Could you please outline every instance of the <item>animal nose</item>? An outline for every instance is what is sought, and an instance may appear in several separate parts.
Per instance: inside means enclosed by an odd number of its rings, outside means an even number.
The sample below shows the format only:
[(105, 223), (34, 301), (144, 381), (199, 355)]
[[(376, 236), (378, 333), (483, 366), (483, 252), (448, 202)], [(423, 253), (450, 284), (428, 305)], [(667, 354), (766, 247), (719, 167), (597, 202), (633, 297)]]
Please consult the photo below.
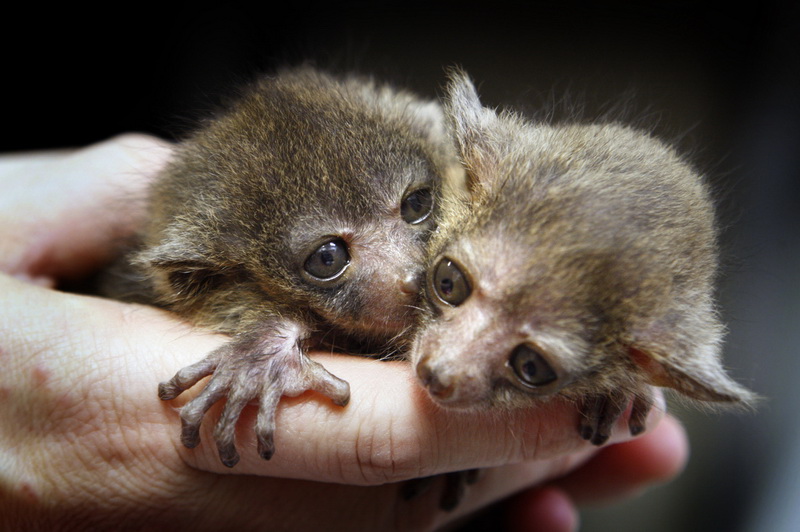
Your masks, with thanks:
[(428, 390), (430, 394), (439, 400), (445, 401), (452, 397), (455, 389), (454, 384), (451, 379), (439, 375), (431, 369), (428, 363), (428, 357), (424, 356), (417, 364), (417, 374), (419, 379)]
[(398, 287), (402, 294), (414, 296), (418, 294), (421, 286), (420, 275), (413, 273), (407, 273), (398, 280)]

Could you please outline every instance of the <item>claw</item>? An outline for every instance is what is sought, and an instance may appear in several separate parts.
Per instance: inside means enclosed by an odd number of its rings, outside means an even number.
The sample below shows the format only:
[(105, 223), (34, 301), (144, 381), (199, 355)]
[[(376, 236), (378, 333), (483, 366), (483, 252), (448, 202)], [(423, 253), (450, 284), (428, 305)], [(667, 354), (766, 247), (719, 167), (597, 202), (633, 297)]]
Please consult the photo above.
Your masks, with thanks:
[(600, 433), (602, 432), (596, 432), (592, 438), (591, 443), (596, 446), (601, 446), (607, 442), (610, 438), (610, 434)]
[(160, 383), (158, 387), (158, 395), (161, 400), (165, 401), (174, 399), (184, 391), (197, 383), (203, 378), (213, 373), (216, 369), (220, 359), (223, 355), (222, 350), (218, 349), (211, 353), (203, 359), (196, 363), (181, 369), (168, 381)]
[(180, 413), (182, 426), (181, 437), (181, 442), (188, 448), (195, 448), (200, 442), (200, 438), (199, 433), (202, 420), (206, 412), (218, 401), (225, 395), (226, 389), (225, 383), (221, 383), (220, 379), (215, 375), (201, 393), (181, 408)]
[(467, 486), (475, 483), (479, 479), (481, 471), (478, 469), (459, 471), (421, 478), (412, 479), (406, 482), (400, 492), (401, 497), (408, 502), (429, 490), (435, 479), (443, 476), (444, 486), (439, 501), (439, 505), (440, 509), (449, 512), (454, 510), (460, 503), (463, 499), (466, 493)]
[(466, 492), (466, 488), (464, 472), (453, 472), (445, 475), (445, 484), (440, 503), (440, 508), (448, 512), (454, 510), (462, 500)]
[(191, 449), (200, 444), (199, 429), (199, 424), (188, 422), (182, 418), (181, 420), (182, 424), (181, 435), (181, 443), (186, 447)]
[(165, 401), (171, 400), (175, 398), (183, 391), (176, 387), (171, 381), (163, 382), (158, 384), (158, 396), (160, 400)]
[[(582, 438), (598, 446), (604, 444), (609, 438), (614, 425), (624, 411), (629, 401), (630, 394), (621, 392), (602, 395), (591, 395), (584, 397), (580, 404), (581, 420), (579, 431)], [(654, 402), (651, 389), (642, 389), (634, 394), (628, 425), (631, 435), (636, 436), (644, 432), (646, 428), (646, 420)]]
[(308, 377), (310, 382), (309, 388), (321, 394), (331, 398), (332, 402), (338, 406), (345, 406), (349, 403), (350, 395), (350, 389), (348, 383), (332, 374), (320, 364), (318, 362), (308, 359), (304, 371), (308, 373)]
[(274, 437), (275, 425), (275, 411), (281, 395), (277, 390), (267, 389), (261, 396), (255, 430), (257, 438), (258, 452), (262, 459), (269, 460), (273, 455), (275, 451)]
[(234, 441), (235, 435), (235, 425), (239, 418), (242, 411), (247, 404), (249, 399), (248, 395), (234, 397), (232, 392), (214, 429), (214, 439), (217, 446), (219, 455), (222, 463), (228, 467), (233, 467), (239, 460), (239, 456), (236, 450)]
[(400, 494), (403, 500), (409, 501), (419, 496), (429, 490), (436, 476), (430, 476), (428, 477), (416, 478), (406, 481), (401, 489)]
[(470, 469), (465, 472), (465, 480), (467, 485), (472, 485), (478, 482), (482, 476), (484, 470), (478, 469)]
[(274, 433), (270, 433), (263, 435), (258, 435), (258, 452), (260, 457), (265, 460), (270, 460), (274, 454), (275, 450), (274, 437)]
[(580, 407), (582, 419), (579, 429), (579, 433), (583, 439), (590, 441), (593, 445), (600, 446), (607, 442), (610, 437), (613, 426), (624, 410), (627, 403), (624, 393), (610, 393), (605, 395), (591, 395), (584, 398)]
[(211, 377), (204, 390), (181, 409), (181, 442), (188, 448), (196, 447), (200, 442), (200, 427), (203, 418), (211, 406), (223, 398), (228, 399), (213, 432), (221, 463), (232, 468), (240, 458), (235, 446), (235, 426), (245, 406), (253, 400), (259, 400), (259, 411), (255, 428), (259, 455), (268, 461), (274, 454), (275, 411), (282, 395), (295, 396), (309, 390), (316, 391), (331, 398), (335, 405), (346, 406), (350, 396), (349, 384), (328, 372), (322, 365), (309, 359), (299, 346), (300, 329), (296, 327), (272, 327), (266, 332), (238, 336), (200, 361), (182, 369), (170, 380), (159, 385), (159, 397), (163, 400), (172, 399), (211, 373)]
[(652, 395), (648, 394), (637, 395), (634, 399), (630, 417), (629, 420), (629, 429), (631, 434), (635, 436), (643, 433), (646, 429), (646, 420), (654, 402)]
[(227, 467), (232, 468), (239, 462), (240, 458), (235, 446), (231, 442), (231, 444), (222, 447), (218, 446), (218, 451), (221, 462)]
[(439, 505), (441, 509), (449, 512), (454, 510), (461, 502), (466, 494), (467, 486), (474, 484), (479, 480), (481, 473), (481, 469), (471, 469), (445, 474), (445, 485)]

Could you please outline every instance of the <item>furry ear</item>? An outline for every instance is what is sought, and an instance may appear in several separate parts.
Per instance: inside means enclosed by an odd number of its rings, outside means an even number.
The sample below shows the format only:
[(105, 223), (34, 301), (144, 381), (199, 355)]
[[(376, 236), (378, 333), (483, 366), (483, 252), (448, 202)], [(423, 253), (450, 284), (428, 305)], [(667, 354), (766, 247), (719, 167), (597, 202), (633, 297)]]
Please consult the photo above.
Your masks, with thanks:
[(468, 75), (461, 69), (454, 67), (449, 70), (444, 107), (449, 127), (456, 143), (463, 163), (467, 171), (467, 187), (473, 192), (481, 186), (485, 179), (490, 179), (499, 158), (498, 146), (493, 140), (499, 120), (497, 115), (494, 111), (483, 106), (476, 90)]
[[(696, 346), (682, 345), (675, 341), (669, 352), (653, 345), (643, 345), (631, 347), (629, 353), (632, 359), (647, 375), (649, 384), (673, 389), (692, 399), (705, 402), (724, 403), (745, 407), (752, 406), (758, 401), (758, 396), (732, 380), (725, 372), (721, 364), (717, 344)], [(684, 352), (684, 350), (694, 349), (692, 353)]]
[(201, 254), (192, 250), (192, 246), (184, 247), (173, 241), (168, 241), (158, 246), (147, 249), (138, 254), (135, 261), (149, 276), (155, 285), (161, 287), (160, 293), (167, 294), (167, 300), (161, 303), (173, 303), (190, 300), (218, 287), (223, 281), (227, 268), (222, 269), (214, 265)]
[(459, 68), (455, 67), (448, 70), (448, 83), (446, 89), (446, 102), (445, 107), (454, 132), (459, 142), (466, 141), (467, 145), (473, 139), (472, 134), (482, 129), (485, 123), (490, 122), (495, 113), (483, 106), (481, 102), (476, 89), (468, 74)]

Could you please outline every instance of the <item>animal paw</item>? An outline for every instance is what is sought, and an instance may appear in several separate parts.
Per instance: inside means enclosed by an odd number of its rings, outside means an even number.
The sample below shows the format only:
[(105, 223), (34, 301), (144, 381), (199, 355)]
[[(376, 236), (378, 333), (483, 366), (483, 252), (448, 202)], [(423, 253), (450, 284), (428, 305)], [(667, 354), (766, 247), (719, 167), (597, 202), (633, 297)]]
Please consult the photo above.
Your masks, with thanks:
[(434, 476), (415, 479), (407, 481), (401, 493), (405, 500), (411, 500), (428, 490), (436, 478), (443, 477), (444, 484), (442, 493), (440, 497), (439, 505), (440, 509), (447, 511), (453, 511), (460, 503), (466, 494), (467, 486), (473, 484), (478, 481), (481, 471), (477, 469), (458, 471)]
[[(608, 441), (615, 423), (626, 409), (630, 401), (628, 394), (620, 391), (606, 394), (589, 395), (583, 398), (580, 404), (581, 422), (579, 428), (581, 437), (595, 445), (601, 445)], [(635, 436), (642, 433), (646, 428), (646, 418), (653, 405), (652, 393), (636, 393), (634, 397), (628, 424), (630, 433)]]
[(224, 398), (226, 402), (213, 434), (221, 462), (231, 468), (240, 460), (235, 445), (235, 426), (244, 407), (251, 402), (258, 402), (258, 413), (255, 429), (260, 457), (269, 460), (274, 453), (275, 411), (282, 395), (295, 397), (311, 389), (331, 398), (336, 405), (343, 406), (349, 402), (349, 384), (329, 372), (320, 364), (310, 359), (299, 345), (298, 338), (285, 334), (239, 335), (198, 362), (182, 369), (170, 380), (159, 385), (159, 397), (163, 400), (173, 399), (205, 377), (211, 375), (209, 382), (200, 394), (185, 405), (180, 412), (182, 426), (181, 441), (188, 449), (200, 444), (200, 428), (203, 417), (213, 404)]

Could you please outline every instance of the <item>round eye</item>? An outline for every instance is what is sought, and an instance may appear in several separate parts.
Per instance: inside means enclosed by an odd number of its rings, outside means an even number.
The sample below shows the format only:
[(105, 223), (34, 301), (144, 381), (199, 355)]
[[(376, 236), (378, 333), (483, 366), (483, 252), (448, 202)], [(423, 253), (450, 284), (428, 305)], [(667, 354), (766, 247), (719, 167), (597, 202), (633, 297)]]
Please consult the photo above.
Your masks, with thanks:
[(527, 344), (521, 344), (514, 349), (510, 357), (510, 365), (520, 382), (525, 385), (531, 387), (540, 387), (548, 384), (554, 381), (558, 378), (551, 366), (539, 352)]
[(444, 257), (435, 268), (433, 279), (433, 288), (439, 299), (452, 306), (458, 306), (468, 298), (471, 293), (471, 288), (466, 277), (459, 267), (454, 262)]
[(406, 195), (402, 201), (400, 210), (403, 220), (408, 223), (413, 225), (418, 224), (426, 220), (432, 211), (433, 203), (433, 196), (430, 189), (424, 188), (415, 190)]
[(340, 239), (333, 239), (323, 244), (307, 258), (304, 264), (305, 271), (317, 280), (326, 281), (332, 280), (341, 275), (350, 263), (350, 257), (345, 242)]

